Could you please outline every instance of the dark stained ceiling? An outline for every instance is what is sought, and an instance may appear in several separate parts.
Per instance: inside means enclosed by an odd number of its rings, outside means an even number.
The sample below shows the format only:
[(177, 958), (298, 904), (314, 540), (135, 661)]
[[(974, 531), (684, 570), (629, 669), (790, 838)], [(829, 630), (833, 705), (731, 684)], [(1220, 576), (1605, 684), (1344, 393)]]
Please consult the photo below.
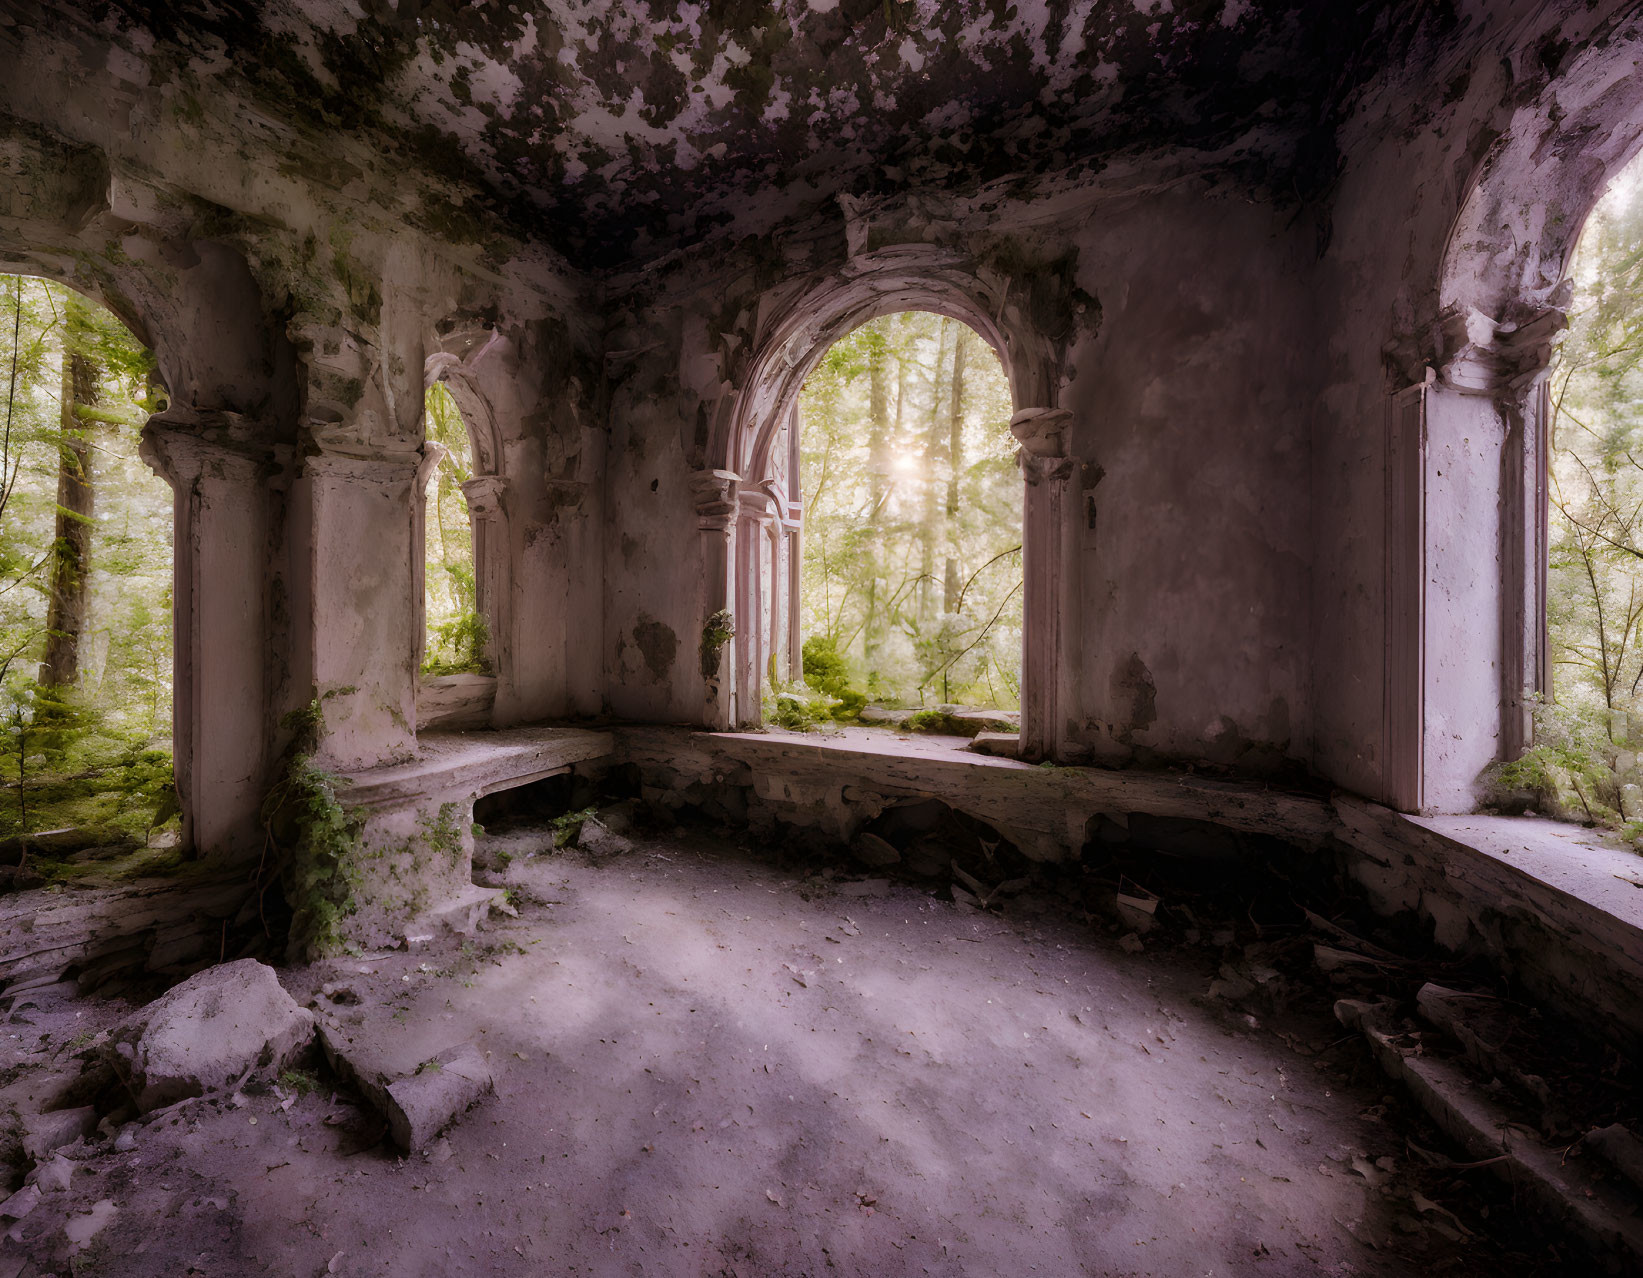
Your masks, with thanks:
[(486, 218), (501, 218), (591, 270), (629, 267), (719, 234), (760, 233), (846, 194), (863, 196), (910, 185), (967, 190), (995, 180), (1095, 166), (1162, 147), (1213, 154), (1262, 194), (1302, 201), (1325, 189), (1335, 174), (1334, 127), (1339, 109), (1363, 75), (1419, 22), (1452, 21), (1442, 0), (1045, 0), (713, 0), (675, 5), (643, 0), (201, 0), (75, 0), (76, 14), (199, 92), (221, 77), (281, 118), (312, 130), (361, 130), (403, 162), (428, 166), (471, 187)]

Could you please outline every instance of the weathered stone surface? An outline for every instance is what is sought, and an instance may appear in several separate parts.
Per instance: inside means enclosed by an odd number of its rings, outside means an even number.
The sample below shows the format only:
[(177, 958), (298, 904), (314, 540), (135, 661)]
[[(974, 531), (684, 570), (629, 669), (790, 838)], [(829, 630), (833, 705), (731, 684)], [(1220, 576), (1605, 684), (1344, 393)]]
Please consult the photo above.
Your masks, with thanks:
[(80, 1107), (24, 1116), (22, 1120), (22, 1144), (25, 1153), (37, 1162), (44, 1159), (57, 1149), (72, 1144), (93, 1132), (97, 1123), (97, 1115), (93, 1106)]
[(407, 1152), (422, 1149), (478, 1101), (495, 1090), (490, 1069), (475, 1045), (464, 1043), (441, 1053), (425, 1064), (414, 1074), (396, 1080), (386, 1088), (386, 1114), (393, 1140)]
[(251, 958), (210, 968), (188, 979), (117, 1027), (105, 1052), (126, 1081), (139, 1108), (145, 1112), (185, 1098), (228, 1088), (256, 1071), (277, 1072), (299, 1055), (312, 1039), (315, 1019), (283, 990), (271, 968)]
[(327, 1059), (337, 1073), (354, 1084), (371, 1105), (388, 1120), (391, 1138), (406, 1151), (423, 1148), (472, 1105), (495, 1089), (491, 1071), (481, 1051), (471, 1043), (459, 1043), (411, 1066), (406, 1059), (403, 1046), (380, 1024), (367, 1017), (346, 1023), (329, 1017), (320, 1023), (320, 1039)]
[(1020, 750), (1019, 732), (983, 731), (977, 734), (966, 748), (970, 752), (994, 757), (1009, 758), (1017, 758)]
[(577, 840), (578, 847), (597, 858), (608, 858), (624, 854), (632, 850), (632, 841), (614, 831), (599, 818), (591, 817), (582, 822)]
[(857, 859), (869, 867), (876, 868), (900, 864), (901, 852), (886, 840), (869, 832), (862, 832), (851, 842), (851, 850)]
[(483, 732), (427, 732), (418, 737), (413, 759), (348, 774), (337, 798), (362, 825), (353, 864), (352, 908), (337, 925), (340, 939), (368, 949), (392, 945), (408, 935), (427, 935), (447, 927), (467, 933), (501, 896), (496, 892), (477, 893), (472, 883), (473, 805), (477, 797), (525, 785), (609, 754), (613, 744), (609, 733), (544, 726)]

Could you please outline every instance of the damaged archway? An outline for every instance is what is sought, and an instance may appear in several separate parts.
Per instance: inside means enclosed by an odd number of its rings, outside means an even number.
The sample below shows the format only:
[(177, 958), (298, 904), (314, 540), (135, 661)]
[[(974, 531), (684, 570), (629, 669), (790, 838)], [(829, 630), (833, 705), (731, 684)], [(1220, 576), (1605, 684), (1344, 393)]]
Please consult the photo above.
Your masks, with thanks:
[(1500, 134), (1476, 166), (1449, 233), (1429, 313), (1437, 315), (1408, 350), (1389, 346), (1389, 363), (1406, 388), (1392, 397), (1387, 436), (1386, 694), (1384, 723), (1386, 798), (1404, 811), (1464, 811), (1477, 804), (1481, 774), (1497, 760), (1515, 758), (1533, 739), (1533, 706), (1547, 686), (1547, 380), (1570, 300), (1569, 263), (1587, 218), (1609, 182), (1643, 147), (1643, 84), (1634, 71), (1643, 51), (1643, 20), (1633, 17), (1560, 68), (1519, 68), (1540, 90), (1514, 107)]
[(719, 728), (759, 722), (764, 666), (782, 643), (773, 631), (792, 611), (769, 606), (767, 595), (781, 592), (781, 573), (793, 571), (798, 557), (783, 542), (797, 512), (788, 500), (779, 442), (789, 438), (800, 390), (830, 345), (863, 323), (898, 311), (926, 311), (964, 323), (996, 352), (1008, 377), (1014, 410), (1010, 429), (1019, 442), (1024, 482), (1024, 641), (1021, 694), (1023, 755), (1033, 758), (1054, 756), (1058, 739), (1056, 706), (1064, 628), (1069, 622), (1063, 586), (1064, 500), (1072, 463), (1066, 446), (1070, 413), (1057, 407), (1061, 379), (1060, 348), (1010, 297), (1011, 276), (922, 244), (854, 256), (840, 272), (795, 284), (762, 329), (739, 385), (714, 424), (707, 451), (709, 466), (692, 477), (705, 572), (701, 656), (706, 723)]
[(155, 357), (168, 402), (143, 428), (142, 456), (172, 487), (174, 504), (173, 653), (173, 756), (185, 845), (196, 854), (255, 855), (263, 840), (258, 815), (293, 686), (279, 654), (288, 643), (289, 595), (281, 532), (299, 394), (295, 352), (243, 252), (230, 242), (171, 234), (118, 215), (109, 206), (122, 195), (100, 156), (49, 139), (11, 136), (9, 156), (35, 180), (0, 220), (0, 272), (50, 278), (108, 308)]

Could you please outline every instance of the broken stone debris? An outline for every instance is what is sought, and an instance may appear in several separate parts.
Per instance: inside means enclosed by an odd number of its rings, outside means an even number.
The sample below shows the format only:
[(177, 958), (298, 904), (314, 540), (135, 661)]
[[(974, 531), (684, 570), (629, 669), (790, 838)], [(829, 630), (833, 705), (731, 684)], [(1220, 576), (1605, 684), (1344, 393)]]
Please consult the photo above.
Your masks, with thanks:
[(862, 832), (852, 841), (851, 850), (854, 856), (864, 864), (872, 868), (879, 868), (900, 864), (901, 854), (895, 846), (879, 836), (868, 832)]
[(1638, 1190), (1643, 1191), (1643, 1142), (1627, 1127), (1618, 1123), (1590, 1131), (1585, 1138), (1585, 1145), (1594, 1150), (1612, 1166), (1626, 1176)]
[(38, 1163), (59, 1148), (73, 1144), (95, 1132), (98, 1119), (95, 1109), (92, 1105), (23, 1116), (22, 1122), (22, 1144), (25, 1154), (32, 1160)]
[(494, 1081), (485, 1059), (474, 1045), (465, 1043), (446, 1050), (422, 1065), (415, 1074), (395, 1080), (386, 1089), (387, 1103), (385, 1107), (391, 1135), (397, 1145), (408, 1152), (423, 1149), (449, 1125), (489, 1093), (494, 1093)]
[(632, 850), (633, 844), (628, 838), (618, 833), (597, 816), (591, 816), (582, 821), (576, 841), (577, 846), (595, 858), (604, 859), (626, 854)]
[(1480, 1085), (1457, 1060), (1428, 1053), (1428, 1045), (1399, 1026), (1395, 1002), (1342, 999), (1336, 1003), (1335, 1016), (1346, 1028), (1362, 1034), (1378, 1064), (1389, 1077), (1403, 1086), (1439, 1128), (1469, 1152), (1475, 1166), (1490, 1168), (1537, 1208), (1583, 1237), (1598, 1255), (1632, 1273), (1643, 1264), (1643, 1224), (1639, 1220), (1639, 1199), (1635, 1188), (1595, 1174), (1578, 1160), (1570, 1160), (1558, 1141), (1548, 1145), (1502, 1101), (1502, 1093)]
[(257, 1072), (276, 1074), (296, 1059), (314, 1038), (314, 1015), (297, 1005), (279, 984), (272, 967), (250, 958), (207, 969), (186, 980), (117, 1027), (103, 1051), (128, 1088), (140, 1111), (145, 1112), (191, 1097), (232, 1089)]
[(0, 1203), (0, 1218), (19, 1221), (33, 1211), (40, 1201), (41, 1191), (38, 1186), (30, 1184), (17, 1191)]
[(324, 1022), (319, 1035), (327, 1059), (338, 1074), (351, 1080), (387, 1122), (390, 1136), (405, 1153), (425, 1149), (458, 1118), (495, 1089), (493, 1076), (482, 1052), (473, 1043), (462, 1043), (446, 1049), (407, 1073), (394, 1074), (378, 1065), (371, 1040), (350, 1038), (342, 1027)]

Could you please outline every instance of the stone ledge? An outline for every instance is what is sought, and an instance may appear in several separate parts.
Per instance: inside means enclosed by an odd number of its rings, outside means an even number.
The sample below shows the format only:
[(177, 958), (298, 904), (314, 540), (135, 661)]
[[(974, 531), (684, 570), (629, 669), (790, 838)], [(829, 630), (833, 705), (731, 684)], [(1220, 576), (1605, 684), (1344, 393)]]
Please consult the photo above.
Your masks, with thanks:
[(337, 793), (345, 807), (360, 808), (419, 802), (436, 792), (471, 791), (471, 798), (538, 780), (576, 763), (590, 761), (611, 754), (615, 740), (609, 731), (539, 726), (496, 730), (428, 732), (418, 735), (416, 756), (410, 761), (342, 774), (348, 784)]

